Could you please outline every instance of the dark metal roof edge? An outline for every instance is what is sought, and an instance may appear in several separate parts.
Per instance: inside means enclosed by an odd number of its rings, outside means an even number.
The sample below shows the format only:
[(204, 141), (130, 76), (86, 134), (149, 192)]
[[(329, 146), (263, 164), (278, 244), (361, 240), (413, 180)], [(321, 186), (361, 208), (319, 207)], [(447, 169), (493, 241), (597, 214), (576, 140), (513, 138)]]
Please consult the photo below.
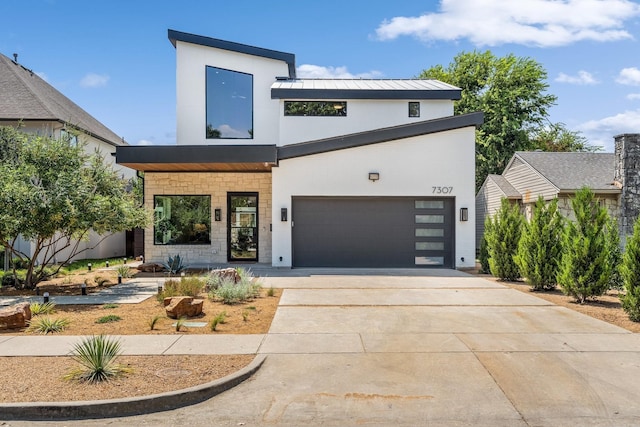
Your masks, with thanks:
[(423, 135), (457, 129), (472, 126), (478, 126), (483, 123), (484, 115), (481, 111), (467, 114), (436, 119), (380, 129), (342, 136), (278, 147), (278, 160), (282, 160), (351, 148), (374, 144)]
[(238, 145), (181, 145), (159, 146), (130, 146), (116, 146), (116, 164), (147, 163), (147, 164), (196, 163), (277, 163), (277, 147), (273, 145), (254, 145), (250, 146)]
[(299, 89), (275, 88), (271, 90), (271, 99), (440, 99), (457, 100), (461, 99), (461, 90), (436, 89), (434, 90), (424, 89), (408, 90), (356, 89)]
[(257, 56), (271, 59), (284, 61), (288, 64), (289, 78), (296, 78), (295, 55), (290, 53), (263, 48), (214, 38), (187, 33), (169, 29), (168, 32), (168, 37), (173, 46), (176, 47), (176, 41), (180, 41), (188, 43), (221, 49), (249, 55)]

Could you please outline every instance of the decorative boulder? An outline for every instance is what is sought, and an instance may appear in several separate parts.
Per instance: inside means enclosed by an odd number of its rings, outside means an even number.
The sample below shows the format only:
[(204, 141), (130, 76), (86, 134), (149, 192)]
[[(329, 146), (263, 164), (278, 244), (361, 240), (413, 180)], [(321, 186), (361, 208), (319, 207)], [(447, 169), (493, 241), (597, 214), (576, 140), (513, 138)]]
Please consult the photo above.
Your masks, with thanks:
[(167, 316), (174, 319), (178, 319), (184, 317), (194, 317), (202, 314), (203, 303), (203, 299), (194, 299), (193, 297), (185, 296), (178, 296), (176, 297), (168, 297), (164, 299), (164, 304)]
[(210, 276), (216, 276), (222, 279), (233, 280), (235, 284), (241, 280), (240, 276), (235, 268), (226, 268), (224, 269), (218, 269), (210, 271)]
[(157, 272), (161, 272), (165, 270), (164, 266), (160, 264), (156, 263), (150, 263), (152, 262), (148, 263), (143, 263), (137, 266), (137, 269), (142, 272), (152, 273)]
[(20, 303), (6, 308), (0, 309), (0, 329), (17, 329), (26, 327), (31, 317), (30, 304), (26, 302), (24, 303)]

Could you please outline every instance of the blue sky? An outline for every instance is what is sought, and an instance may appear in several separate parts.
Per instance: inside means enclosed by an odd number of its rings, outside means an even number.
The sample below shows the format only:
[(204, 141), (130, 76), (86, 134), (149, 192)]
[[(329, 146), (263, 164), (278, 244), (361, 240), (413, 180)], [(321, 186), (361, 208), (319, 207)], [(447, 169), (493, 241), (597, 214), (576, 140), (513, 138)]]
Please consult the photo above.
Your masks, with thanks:
[(571, 130), (580, 131), (592, 143), (612, 152), (613, 136), (620, 133), (640, 132), (640, 2), (628, 0), (411, 0), (248, 1), (188, 0), (2, 0), (0, 6), (3, 18), (0, 28), (0, 53), (10, 57), (17, 52), (20, 64), (31, 69), (131, 144), (175, 144), (175, 50), (167, 38), (167, 30), (172, 29), (277, 50), (295, 53), (299, 77), (338, 77), (411, 78), (430, 66), (449, 63), (461, 51), (488, 50), (499, 56), (511, 53), (539, 61), (548, 72), (549, 92), (559, 97), (550, 114), (551, 122), (564, 122)]

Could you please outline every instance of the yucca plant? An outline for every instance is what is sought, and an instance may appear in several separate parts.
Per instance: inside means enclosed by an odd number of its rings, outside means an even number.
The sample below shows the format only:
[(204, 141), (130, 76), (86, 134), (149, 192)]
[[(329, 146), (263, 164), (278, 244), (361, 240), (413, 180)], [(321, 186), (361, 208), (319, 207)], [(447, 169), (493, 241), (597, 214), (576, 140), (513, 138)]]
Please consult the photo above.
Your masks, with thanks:
[(70, 323), (69, 319), (63, 318), (57, 318), (53, 319), (47, 316), (39, 316), (39, 317), (31, 319), (28, 330), (32, 332), (44, 334), (59, 332), (63, 331)]
[(35, 316), (46, 314), (51, 314), (55, 312), (55, 303), (51, 302), (41, 303), (35, 302), (30, 304), (30, 310), (32, 315)]
[(121, 355), (121, 342), (103, 335), (99, 335), (86, 338), (80, 342), (75, 344), (71, 353), (71, 357), (82, 366), (71, 371), (64, 377), (67, 379), (77, 380), (92, 383), (96, 383), (108, 380), (131, 371), (131, 369), (122, 365), (115, 363), (117, 357)]

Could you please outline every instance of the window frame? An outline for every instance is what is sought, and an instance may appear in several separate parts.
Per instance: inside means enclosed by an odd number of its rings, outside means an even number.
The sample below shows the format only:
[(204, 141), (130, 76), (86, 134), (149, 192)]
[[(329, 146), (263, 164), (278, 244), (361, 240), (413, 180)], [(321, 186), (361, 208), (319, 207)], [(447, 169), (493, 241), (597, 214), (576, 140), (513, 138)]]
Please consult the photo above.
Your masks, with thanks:
[[(408, 117), (413, 118), (419, 118), (420, 116), (421, 111), (421, 106), (420, 102), (416, 101), (412, 101), (408, 102)], [(414, 106), (415, 110), (411, 108)]]
[[(238, 140), (254, 139), (254, 75), (250, 73), (218, 67), (210, 65), (205, 65), (205, 130), (205, 140), (223, 140), (227, 139)], [(209, 78), (209, 69), (215, 70), (219, 70), (224, 72), (233, 73), (240, 75), (249, 76), (251, 80), (250, 87), (251, 98), (250, 127), (247, 131), (248, 136), (244, 137), (236, 137), (222, 136), (216, 137), (208, 135), (208, 128), (210, 124), (213, 126), (209, 119), (209, 87), (210, 83)], [(213, 130), (217, 130), (215, 127)]]
[[(348, 105), (347, 101), (315, 100), (284, 100), (284, 108), (283, 115), (286, 117), (347, 117), (348, 111), (347, 109)], [(324, 104), (328, 106), (331, 105), (336, 114), (294, 114), (288, 113), (288, 105), (293, 103), (302, 104)], [(341, 111), (341, 114), (337, 113)], [(339, 105), (341, 107), (336, 107)]]
[[(212, 196), (207, 194), (157, 194), (153, 196), (153, 210), (154, 214), (153, 223), (153, 242), (154, 246), (174, 246), (195, 245), (202, 246), (211, 245), (212, 219), (211, 204)], [(205, 205), (208, 209), (208, 222), (203, 224), (206, 226), (207, 235), (207, 239), (203, 241), (192, 240), (181, 242), (171, 241), (171, 236), (167, 242), (162, 242), (157, 239), (157, 226), (158, 222), (166, 218), (157, 219), (159, 204), (158, 198), (176, 198), (179, 197), (197, 197), (206, 199)], [(171, 222), (171, 217), (169, 217), (170, 226), (177, 229), (181, 225), (185, 225), (180, 223), (176, 224), (177, 221)], [(195, 227), (195, 223), (191, 225)], [(167, 230), (170, 232), (173, 230)]]

